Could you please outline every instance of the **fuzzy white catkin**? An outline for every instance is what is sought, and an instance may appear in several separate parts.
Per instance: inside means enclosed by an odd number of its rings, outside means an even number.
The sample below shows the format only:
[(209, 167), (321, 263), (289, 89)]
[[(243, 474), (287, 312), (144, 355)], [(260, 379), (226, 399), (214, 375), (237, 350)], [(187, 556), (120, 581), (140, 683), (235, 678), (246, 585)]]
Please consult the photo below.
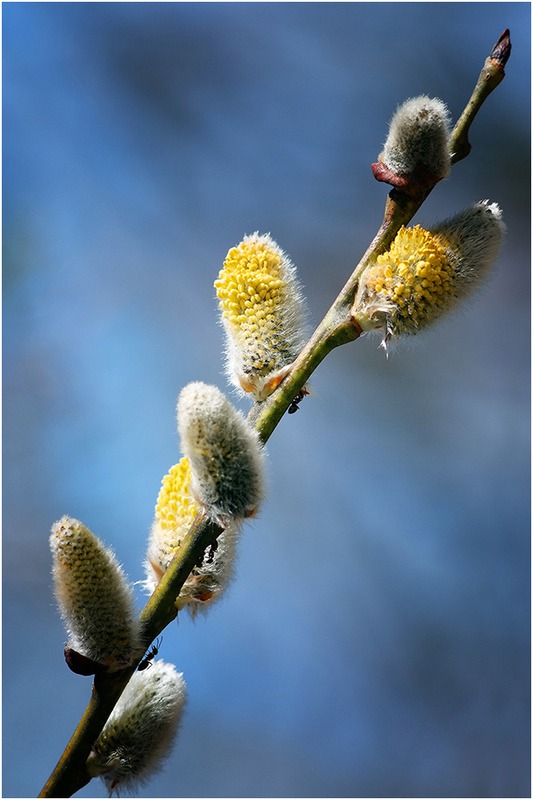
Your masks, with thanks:
[(160, 767), (167, 756), (178, 730), (186, 700), (186, 685), (182, 674), (177, 672), (172, 664), (157, 659), (147, 670), (134, 673), (95, 744), (87, 761), (88, 770), (92, 777), (102, 776), (110, 795), (116, 789), (132, 789), (135, 783), (144, 781)]
[(177, 407), (178, 428), (183, 452), (190, 462), (192, 474), (190, 488), (191, 493), (210, 516), (225, 527), (231, 522), (241, 520), (251, 516), (257, 511), (263, 496), (263, 452), (257, 434), (244, 417), (225, 397), (217, 387), (200, 382), (194, 382), (187, 385), (180, 394)]
[(451, 160), (448, 145), (450, 117), (446, 105), (439, 99), (426, 96), (419, 96), (406, 101), (398, 107), (389, 124), (389, 132), (382, 152), (379, 157), (379, 161), (386, 165), (391, 171), (400, 175), (411, 175), (417, 167), (422, 166), (439, 178), (445, 177), (450, 170)]
[(67, 630), (68, 647), (85, 657), (111, 670), (125, 668), (139, 653), (139, 635), (132, 590), (114, 554), (79, 521), (65, 515), (51, 527), (50, 545), (53, 557), (53, 573), (55, 593), (60, 611)]

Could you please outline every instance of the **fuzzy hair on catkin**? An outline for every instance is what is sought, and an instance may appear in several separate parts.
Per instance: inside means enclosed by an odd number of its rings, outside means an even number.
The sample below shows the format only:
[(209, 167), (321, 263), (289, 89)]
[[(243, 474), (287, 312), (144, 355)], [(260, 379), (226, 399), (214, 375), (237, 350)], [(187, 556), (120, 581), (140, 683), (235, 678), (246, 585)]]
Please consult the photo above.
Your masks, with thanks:
[[(191, 470), (189, 460), (184, 456), (178, 464), (174, 465), (163, 479), (156, 505), (155, 518), (150, 532), (147, 556), (145, 564), (146, 574), (145, 588), (151, 593), (167, 570), (200, 509), (190, 492)], [(232, 578), (239, 527), (238, 523), (231, 523), (220, 535), (215, 543), (207, 548), (185, 582), (176, 601), (176, 605), (179, 610), (186, 607), (193, 618), (199, 610), (204, 610), (220, 597)]]
[(456, 271), (460, 274), (460, 279), (465, 292), (474, 287), (484, 280), (497, 257), (506, 228), (500, 208), (497, 203), (483, 200), (432, 228), (431, 232), (436, 236), (441, 236), (449, 243), (450, 257), (456, 261)]
[(353, 317), (364, 331), (380, 328), (386, 332), (384, 342), (395, 336), (414, 334), (435, 321), (469, 294), (486, 276), (497, 255), (505, 229), (500, 208), (497, 204), (484, 200), (429, 230), (418, 227), (400, 229), (389, 251), (378, 256), (375, 263), (369, 266), (362, 275), (352, 310)]
[(422, 95), (408, 100), (398, 107), (389, 124), (389, 131), (383, 150), (379, 156), (379, 160), (394, 173), (404, 176), (414, 173), (417, 167), (423, 167), (439, 178), (445, 177), (451, 168), (451, 157), (448, 148), (450, 117), (447, 107), (440, 99)]
[(121, 669), (130, 664), (139, 653), (140, 641), (132, 590), (114, 554), (78, 520), (64, 515), (58, 522), (54, 523), (49, 541), (53, 558), (53, 574), (55, 594), (67, 632), (67, 646), (84, 657), (105, 666), (109, 670)]
[(217, 387), (200, 382), (193, 382), (184, 387), (178, 399), (177, 418), (182, 450), (190, 463), (191, 471), (190, 492), (197, 503), (215, 520), (224, 527), (254, 515), (258, 509), (264, 493), (264, 460), (263, 451), (256, 432), (240, 412), (231, 404)]
[(95, 743), (87, 761), (87, 769), (92, 777), (102, 777), (110, 796), (114, 790), (132, 790), (137, 783), (146, 781), (162, 764), (169, 753), (179, 727), (187, 697), (186, 685), (182, 673), (178, 673), (173, 665), (160, 660), (154, 660), (149, 669), (134, 673)]
[(305, 342), (305, 310), (303, 296), (294, 265), (289, 258), (269, 235), (256, 232), (245, 237), (237, 246), (230, 249), (215, 284), (226, 340), (226, 370), (231, 383), (245, 392), (252, 393), (256, 400), (265, 399), (279, 385)]

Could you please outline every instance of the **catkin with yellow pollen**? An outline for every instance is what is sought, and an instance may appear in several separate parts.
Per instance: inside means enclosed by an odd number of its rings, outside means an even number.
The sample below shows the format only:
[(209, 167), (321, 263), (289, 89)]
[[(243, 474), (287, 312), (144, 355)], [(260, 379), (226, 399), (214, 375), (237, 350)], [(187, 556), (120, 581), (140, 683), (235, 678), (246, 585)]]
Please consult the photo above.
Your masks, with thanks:
[(246, 392), (252, 393), (257, 400), (265, 399), (282, 381), (304, 342), (303, 319), (303, 300), (296, 274), (296, 269), (288, 257), (269, 235), (261, 235), (257, 232), (244, 238), (241, 243), (229, 251), (215, 284), (226, 338), (227, 373), (231, 382)]
[(174, 465), (164, 477), (162, 481), (155, 508), (155, 516), (149, 539), (146, 567), (148, 576), (148, 588), (152, 591), (168, 568), (174, 556), (179, 549), (182, 541), (200, 509), (189, 492), (189, 487), (191, 474), (189, 460), (183, 457), (178, 464)]
[(188, 530), (200, 509), (188, 491), (191, 478), (191, 471), (189, 459), (183, 457), (180, 462), (172, 467), (163, 479), (155, 510), (155, 520), (161, 530), (169, 533), (169, 538), (167, 551), (170, 560), (178, 547), (172, 539), (172, 535), (178, 527), (183, 530), (183, 536)]
[(146, 564), (146, 587), (152, 592), (169, 567), (198, 513), (204, 514), (225, 528), (215, 542), (207, 547), (184, 584), (176, 601), (177, 609), (187, 606), (192, 615), (220, 596), (232, 577), (238, 533), (244, 520), (256, 513), (263, 496), (263, 452), (257, 433), (243, 416), (216, 387), (195, 381), (183, 388), (178, 399), (177, 420), (184, 456), (163, 479), (156, 506), (154, 522), (150, 534)]
[[(151, 529), (145, 566), (147, 578), (146, 586), (149, 591), (153, 591), (167, 570), (174, 556), (178, 551), (195, 518), (201, 509), (190, 493), (191, 469), (189, 459), (183, 457), (163, 478), (155, 509), (155, 518)], [(230, 524), (219, 537), (216, 543), (207, 548), (185, 582), (176, 601), (176, 607), (180, 609), (187, 607), (193, 617), (199, 609), (205, 609), (213, 600), (218, 599), (231, 580), (235, 558), (238, 529), (238, 524)]]
[(483, 201), (430, 230), (418, 226), (400, 229), (389, 251), (378, 256), (375, 263), (369, 266), (362, 275), (352, 310), (352, 316), (363, 330), (385, 329), (385, 341), (394, 336), (416, 333), (439, 318), (471, 291), (485, 275), (496, 257), (504, 230), (498, 205)]

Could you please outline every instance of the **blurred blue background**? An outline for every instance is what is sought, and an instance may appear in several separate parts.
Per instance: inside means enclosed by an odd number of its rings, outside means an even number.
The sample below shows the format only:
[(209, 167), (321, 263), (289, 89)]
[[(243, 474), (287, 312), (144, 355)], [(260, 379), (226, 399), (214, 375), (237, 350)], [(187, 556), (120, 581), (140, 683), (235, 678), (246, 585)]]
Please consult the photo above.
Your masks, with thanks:
[[(180, 456), (174, 414), (176, 394), (191, 379), (225, 386), (213, 283), (228, 249), (253, 230), (270, 233), (295, 261), (309, 301), (311, 325), (317, 324), (380, 224), (387, 187), (374, 181), (370, 171), (397, 103), (422, 92), (446, 100), (455, 119), (463, 109), (484, 60), (504, 28), (511, 28), (513, 48), (506, 79), (483, 107), (471, 132), (472, 154), (433, 192), (415, 221), (431, 225), (484, 197), (501, 203), (509, 231), (494, 274), (482, 291), (460, 311), (386, 358), (376, 339), (366, 338), (333, 353), (316, 373), (299, 413), (283, 419), (269, 444), (268, 500), (241, 540), (237, 577), (224, 601), (194, 623), (184, 616), (165, 631), (160, 655), (185, 672), (190, 700), (180, 737), (165, 767), (138, 792), (142, 797), (529, 797), (529, 511), (530, 5), (524, 3), (8, 3), (3, 5), (4, 193), (4, 796), (36, 796), (67, 742), (89, 698), (90, 680), (70, 673), (63, 660), (64, 631), (52, 598), (48, 529), (64, 512), (79, 518), (115, 550), (132, 581), (142, 580), (145, 545), (161, 477)], [(104, 797), (103, 785), (93, 780), (78, 796)]]

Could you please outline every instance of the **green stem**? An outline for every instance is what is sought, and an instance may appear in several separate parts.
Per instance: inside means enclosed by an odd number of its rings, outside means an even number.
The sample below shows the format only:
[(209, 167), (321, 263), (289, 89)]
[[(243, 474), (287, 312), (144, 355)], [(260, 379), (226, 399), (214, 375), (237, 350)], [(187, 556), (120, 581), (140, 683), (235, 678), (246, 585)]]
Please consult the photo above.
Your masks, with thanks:
[(179, 550), (172, 562), (142, 611), (139, 618), (145, 642), (147, 647), (177, 615), (175, 601), (192, 570), (207, 547), (215, 541), (223, 529), (201, 513), (196, 518), (190, 530), (184, 538)]
[(60, 760), (38, 797), (53, 797), (64, 798), (69, 797), (88, 783), (92, 777), (87, 770), (86, 762), (91, 750), (93, 742), (97, 739), (103, 727), (136, 667), (132, 667), (113, 676), (109, 675), (96, 676), (94, 682), (89, 703), (79, 723)]

